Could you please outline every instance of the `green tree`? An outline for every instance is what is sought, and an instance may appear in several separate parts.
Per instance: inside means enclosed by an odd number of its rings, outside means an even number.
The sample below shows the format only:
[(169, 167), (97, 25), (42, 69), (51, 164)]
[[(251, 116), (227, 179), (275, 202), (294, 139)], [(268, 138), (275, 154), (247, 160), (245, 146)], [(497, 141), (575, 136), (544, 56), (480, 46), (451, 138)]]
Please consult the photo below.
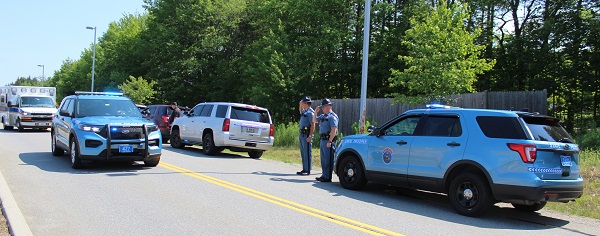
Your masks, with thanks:
[(16, 78), (18, 79), (8, 85), (21, 86), (41, 86), (41, 81), (37, 78), (33, 78), (29, 76), (27, 77), (22, 77)]
[(449, 95), (474, 91), (472, 86), (478, 75), (490, 70), (496, 62), (478, 58), (485, 46), (476, 45), (475, 41), (480, 33), (480, 29), (472, 33), (467, 31), (465, 23), (469, 17), (466, 4), (455, 4), (447, 5), (445, 1), (438, 1), (436, 7), (423, 6), (423, 14), (411, 18), (412, 29), (407, 30), (404, 44), (409, 50), (408, 56), (400, 56), (399, 58), (407, 63), (407, 68), (403, 70), (392, 69), (391, 85), (399, 90), (393, 94), (397, 101), (407, 103), (416, 104), (445, 99)]
[(117, 87), (136, 104), (146, 104), (154, 99), (157, 92), (153, 89), (157, 82), (153, 81), (149, 82), (141, 77), (136, 78), (132, 76), (129, 76), (129, 79), (122, 84)]

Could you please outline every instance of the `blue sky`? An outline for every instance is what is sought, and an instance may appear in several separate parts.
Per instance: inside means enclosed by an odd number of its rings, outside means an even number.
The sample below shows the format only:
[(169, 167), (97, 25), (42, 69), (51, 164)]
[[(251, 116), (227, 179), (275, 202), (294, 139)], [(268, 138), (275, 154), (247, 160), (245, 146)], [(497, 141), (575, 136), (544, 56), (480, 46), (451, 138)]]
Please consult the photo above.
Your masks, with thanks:
[(53, 76), (54, 72), (59, 69), (65, 59), (79, 59), (82, 51), (86, 48), (90, 48), (94, 39), (94, 31), (85, 29), (87, 26), (96, 27), (96, 34), (99, 39), (108, 28), (109, 23), (119, 20), (124, 14), (135, 13), (144, 13), (143, 0), (19, 0), (0, 1), (0, 87), (13, 82), (19, 77), (41, 77), (43, 70), (38, 65), (43, 64), (45, 77)]

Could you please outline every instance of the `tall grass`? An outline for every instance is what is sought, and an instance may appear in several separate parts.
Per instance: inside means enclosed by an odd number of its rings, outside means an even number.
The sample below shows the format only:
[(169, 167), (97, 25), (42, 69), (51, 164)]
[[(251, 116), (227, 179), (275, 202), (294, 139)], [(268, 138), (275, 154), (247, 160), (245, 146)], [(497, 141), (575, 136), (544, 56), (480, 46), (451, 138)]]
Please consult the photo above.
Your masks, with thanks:
[(580, 157), (581, 175), (584, 180), (584, 192), (582, 197), (573, 202), (565, 203), (549, 203), (546, 207), (549, 209), (571, 214), (600, 219), (600, 151), (589, 149), (580, 153)]

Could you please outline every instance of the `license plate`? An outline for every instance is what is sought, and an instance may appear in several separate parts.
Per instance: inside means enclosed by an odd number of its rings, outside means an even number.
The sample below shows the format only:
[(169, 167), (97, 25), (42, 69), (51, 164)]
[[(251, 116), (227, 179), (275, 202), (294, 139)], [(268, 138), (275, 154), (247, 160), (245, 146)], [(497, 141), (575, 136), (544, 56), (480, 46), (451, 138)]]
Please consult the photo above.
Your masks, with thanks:
[(259, 128), (249, 127), (242, 127), (243, 131), (246, 133), (257, 133), (258, 129)]
[(119, 145), (119, 153), (132, 153), (133, 151), (133, 146), (131, 145)]
[(564, 166), (572, 166), (571, 157), (569, 156), (561, 156), (561, 165)]

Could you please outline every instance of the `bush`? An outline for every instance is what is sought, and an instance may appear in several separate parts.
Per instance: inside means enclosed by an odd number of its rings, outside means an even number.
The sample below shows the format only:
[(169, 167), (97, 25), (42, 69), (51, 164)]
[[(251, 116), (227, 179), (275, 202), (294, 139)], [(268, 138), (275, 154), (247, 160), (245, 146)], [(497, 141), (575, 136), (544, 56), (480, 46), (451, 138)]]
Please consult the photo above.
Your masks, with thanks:
[(299, 123), (295, 122), (291, 122), (287, 124), (280, 124), (275, 126), (274, 136), (275, 138), (274, 142), (274, 146), (281, 147), (292, 147), (299, 146), (299, 137), (298, 139), (299, 131)]
[(577, 143), (580, 147), (580, 149), (587, 149), (596, 150), (600, 149), (600, 132), (596, 129), (592, 129), (581, 135), (577, 138)]
[[(377, 126), (377, 123), (374, 121), (372, 121), (372, 117), (367, 117), (366, 121), (365, 122), (365, 133), (367, 133), (367, 127), (371, 126), (369, 125)], [(353, 134), (359, 134), (359, 122), (355, 122), (351, 125), (353, 132)]]

